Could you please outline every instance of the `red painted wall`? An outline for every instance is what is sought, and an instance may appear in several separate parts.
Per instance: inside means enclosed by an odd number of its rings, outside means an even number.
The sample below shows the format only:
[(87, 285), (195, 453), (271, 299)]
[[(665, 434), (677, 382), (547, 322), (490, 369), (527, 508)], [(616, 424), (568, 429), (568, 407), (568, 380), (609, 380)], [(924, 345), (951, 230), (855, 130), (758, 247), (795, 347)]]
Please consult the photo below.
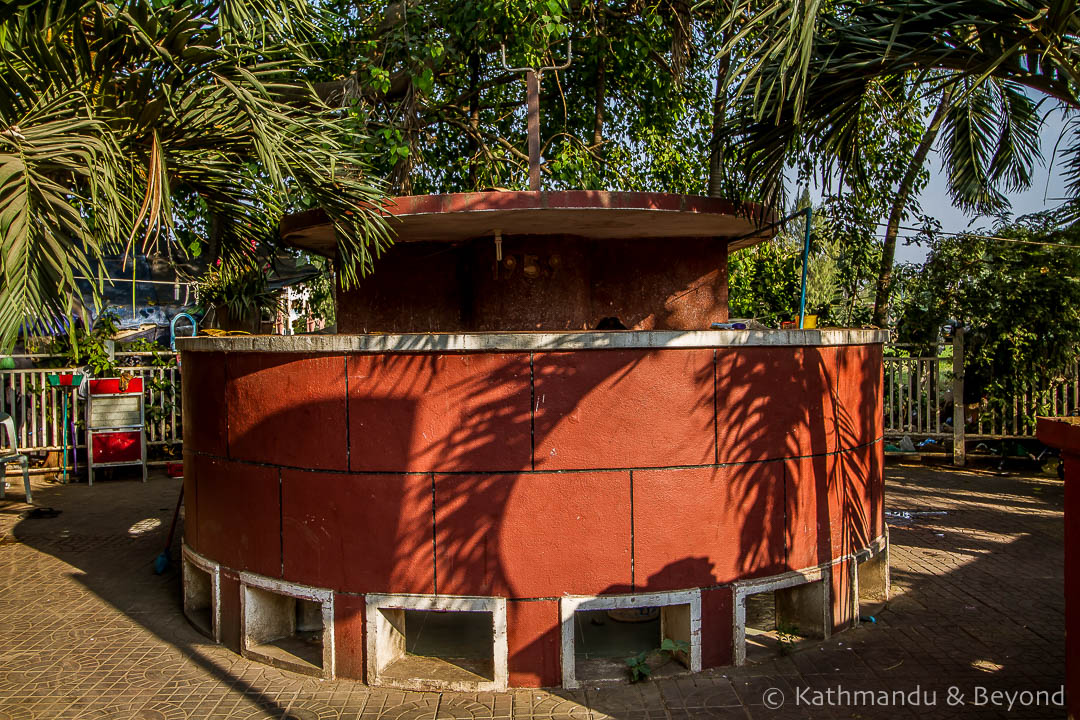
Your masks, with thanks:
[(1065, 466), (1065, 506), (1064, 515), (1065, 581), (1066, 614), (1065, 621), (1066, 651), (1066, 705), (1069, 720), (1080, 718), (1080, 425), (1075, 418), (1050, 419), (1039, 418), (1036, 437), (1043, 443), (1060, 449)]
[(504, 596), (511, 599), (508, 609), (511, 685), (551, 685), (559, 682), (557, 598), (565, 594), (603, 594), (703, 588), (705, 666), (730, 663), (732, 581), (814, 566), (866, 546), (882, 532), (881, 346), (840, 346), (447, 354), (390, 354), (184, 353), (186, 413), (185, 478), (189, 501), (185, 539), (193, 549), (227, 567), (337, 591), (341, 602), (339, 640), (339, 675), (359, 677), (364, 665), (353, 642), (362, 637), (362, 595), (373, 592)]
[(1080, 471), (1080, 444), (1072, 452), (1064, 453), (1066, 479), (1065, 490), (1065, 586), (1066, 608), (1066, 672), (1068, 717), (1072, 720), (1080, 717), (1080, 556)]
[(377, 262), (378, 272), (362, 279), (358, 286), (337, 292), (337, 325), (340, 333), (397, 332), (438, 332), (595, 329), (601, 318), (618, 317), (628, 329), (700, 329), (728, 319), (727, 240), (714, 238), (600, 240), (564, 235), (534, 235), (503, 238), (501, 262), (496, 260), (495, 242), (489, 237), (452, 245), (442, 242), (395, 243)]

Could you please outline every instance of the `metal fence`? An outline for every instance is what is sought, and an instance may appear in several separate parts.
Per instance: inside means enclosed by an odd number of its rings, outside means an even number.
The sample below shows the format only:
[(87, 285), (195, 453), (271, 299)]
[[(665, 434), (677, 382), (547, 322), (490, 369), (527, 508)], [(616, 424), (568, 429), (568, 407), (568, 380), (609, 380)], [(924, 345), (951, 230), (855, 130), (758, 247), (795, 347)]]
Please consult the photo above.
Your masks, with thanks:
[[(956, 437), (955, 418), (964, 417), (960, 435), (966, 440), (1026, 439), (1035, 437), (1037, 416), (1060, 416), (1080, 413), (1080, 363), (1075, 363), (1062, 381), (1048, 385), (1025, 384), (1005, 406), (990, 403), (971, 406), (960, 406), (959, 413), (955, 412), (955, 398), (962, 395), (962, 370), (953, 362), (959, 348), (943, 344), (937, 357), (916, 357), (888, 356), (884, 357), (884, 424), (886, 437)], [(886, 348), (895, 352), (905, 352), (913, 346), (890, 345)]]
[[(936, 358), (887, 355), (884, 359), (884, 425), (886, 437), (941, 438), (959, 436), (954, 428), (954, 397), (962, 392), (952, 357), (959, 347), (942, 345)], [(69, 417), (81, 428), (86, 403), (79, 391), (53, 387), (47, 384), (46, 374), (72, 370), (35, 368), (29, 369), (0, 370), (0, 412), (7, 412), (15, 419), (19, 448), (31, 451), (60, 450), (62, 441), (62, 401), (67, 397)], [(1048, 387), (1025, 387), (1005, 406), (959, 408), (967, 419), (960, 436), (969, 440), (1034, 438), (1036, 416), (1060, 416), (1080, 413), (1080, 363), (1074, 365), (1066, 380)], [(144, 394), (147, 413), (147, 440), (150, 445), (181, 444), (180, 369), (145, 364), (154, 353), (116, 353), (117, 361), (140, 363), (122, 369), (144, 379)], [(893, 353), (908, 351), (910, 346), (890, 345), (886, 348)], [(81, 432), (76, 434), (79, 449), (85, 447)], [(49, 356), (29, 355), (23, 358), (46, 360)]]
[[(10, 414), (15, 421), (18, 448), (29, 451), (61, 450), (63, 434), (63, 402), (67, 401), (69, 422), (73, 422), (81, 429), (85, 415), (85, 400), (81, 389), (52, 387), (45, 378), (49, 373), (72, 372), (73, 368), (0, 369), (0, 411)], [(134, 376), (143, 378), (146, 415), (147, 445), (171, 445), (181, 443), (180, 377), (179, 368), (136, 364), (126, 365), (120, 369)], [(155, 354), (149, 352), (129, 353), (117, 352), (116, 361), (144, 363)], [(82, 431), (74, 435), (77, 448), (86, 448)], [(49, 357), (40, 355), (18, 356), (40, 361)], [(72, 444), (72, 434), (69, 427), (68, 442)]]
[(899, 357), (885, 356), (884, 361), (884, 417), (885, 435), (890, 436), (910, 435), (924, 437), (951, 436), (952, 372), (952, 358), (930, 357)]

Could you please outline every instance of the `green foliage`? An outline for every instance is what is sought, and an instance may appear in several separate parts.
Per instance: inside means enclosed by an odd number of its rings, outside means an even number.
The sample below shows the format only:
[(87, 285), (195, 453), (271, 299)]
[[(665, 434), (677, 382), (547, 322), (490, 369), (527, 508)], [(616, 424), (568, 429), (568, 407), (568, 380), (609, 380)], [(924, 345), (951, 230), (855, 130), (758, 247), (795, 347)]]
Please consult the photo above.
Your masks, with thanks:
[(166, 253), (209, 252), (224, 274), (243, 271), (257, 247), (275, 237), (281, 214), (295, 207), (322, 207), (338, 230), (341, 276), (347, 285), (371, 270), (374, 258), (388, 242), (384, 223), (374, 208), (382, 192), (367, 170), (364, 129), (319, 97), (309, 82), (323, 64), (316, 58), (333, 30), (328, 18), (302, 0), (269, 3), (258, 0), (165, 3), (143, 0), (60, 2), (25, 0), (5, 5), (0, 34), (4, 59), (0, 76), (0, 347), (10, 346), (24, 321), (72, 314), (79, 300), (74, 276), (94, 277), (95, 260), (107, 253), (143, 251), (163, 245)]
[(790, 624), (781, 623), (777, 625), (775, 630), (779, 647), (779, 652), (782, 657), (791, 654), (800, 641), (803, 639), (797, 626)]
[(653, 651), (642, 651), (641, 653), (626, 659), (630, 674), (630, 679), (631, 683), (636, 683), (649, 678), (652, 673), (652, 669), (648, 664), (648, 660)]
[(1039, 136), (1041, 121), (1036, 103), (1027, 96), (1016, 82), (993, 78), (981, 83), (969, 78), (960, 78), (953, 93), (960, 96), (951, 101), (949, 110), (942, 127), (942, 159), (948, 178), (949, 191), (956, 205), (968, 211), (988, 213), (1008, 208), (1009, 204), (1001, 190), (1022, 190), (1030, 186), (1034, 162), (1041, 159)]
[(73, 333), (29, 344), (39, 352), (48, 353), (53, 356), (40, 362), (40, 366), (48, 368), (86, 367), (92, 376), (105, 377), (115, 375), (118, 365), (110, 355), (107, 345), (118, 330), (115, 316), (109, 313), (103, 313), (98, 319), (93, 329), (89, 332), (78, 326)]
[[(818, 179), (829, 190), (814, 208), (806, 312), (819, 315), (819, 325), (860, 326), (869, 323), (881, 256), (881, 219), (887, 215), (912, 154), (921, 137), (926, 109), (918, 99), (905, 94), (906, 87), (890, 88), (883, 83), (871, 83), (845, 130), (857, 144), (866, 163), (858, 173), (827, 173)], [(788, 222), (779, 232), (776, 249), (736, 252), (731, 265), (731, 299), (733, 316), (755, 316), (769, 325), (798, 316), (799, 278), (791, 273), (801, 273), (801, 251), (805, 224), (801, 217)], [(795, 151), (800, 179), (808, 184), (814, 174), (829, 166), (831, 155), (827, 143), (811, 134), (801, 140)], [(914, 192), (920, 191), (930, 174), (923, 168), (912, 179)], [(804, 189), (795, 209), (809, 205), (810, 197)], [(917, 205), (904, 215), (918, 215)]]
[(839, 273), (839, 258), (838, 245), (834, 239), (830, 239), (827, 245), (821, 249), (811, 262), (807, 275), (806, 298), (806, 313), (822, 316), (828, 314), (831, 308), (837, 300)]
[(631, 683), (636, 683), (647, 679), (651, 676), (653, 669), (649, 662), (656, 658), (661, 658), (661, 664), (668, 662), (678, 653), (686, 654), (691, 649), (688, 642), (665, 637), (659, 649), (647, 650), (624, 660), (629, 669)]
[[(873, 235), (844, 234), (842, 222), (837, 216), (825, 214), (835, 206), (831, 202), (813, 214), (807, 282), (806, 313), (819, 315), (818, 324), (845, 326), (861, 324), (868, 313), (865, 301), (877, 258)], [(805, 216), (799, 216), (787, 222), (773, 240), (734, 253), (729, 261), (729, 306), (732, 317), (751, 317), (771, 327), (779, 326), (781, 321), (798, 319), (802, 277), (802, 256), (805, 239)]]
[(801, 247), (779, 236), (773, 241), (760, 244), (733, 254), (729, 261), (729, 308), (732, 317), (754, 318), (771, 327), (778, 327), (781, 320), (789, 320), (797, 316), (801, 279)]
[[(166, 373), (152, 373), (142, 375), (150, 390), (156, 393), (155, 401), (146, 403), (145, 412), (147, 423), (171, 420), (171, 415), (177, 401), (177, 386)], [(125, 357), (125, 364), (147, 366), (166, 369), (177, 367), (177, 355), (155, 343), (143, 338), (117, 346), (117, 353), (132, 352), (152, 353), (148, 356)], [(168, 456), (173, 454), (167, 446), (163, 448)], [(121, 366), (117, 371), (124, 372)]]
[(378, 173), (388, 178), (395, 193), (471, 191), (495, 187), (523, 189), (527, 179), (525, 78), (502, 67), (502, 44), (508, 66), (551, 66), (565, 63), (568, 39), (573, 39), (573, 58), (569, 69), (543, 74), (541, 93), (541, 137), (545, 187), (704, 192), (716, 62), (702, 43), (718, 24), (714, 7), (693, 7), (679, 0), (645, 3), (596, 0), (570, 4), (553, 0), (409, 3), (399, 0), (364, 8), (340, 0), (330, 5), (342, 16), (336, 41), (328, 45), (329, 68), (323, 88), (343, 99), (358, 127), (373, 127), (371, 143), (393, 147), (376, 159)]
[(1052, 215), (1040, 214), (998, 227), (993, 236), (1021, 242), (1008, 242), (973, 234), (936, 240), (923, 268), (907, 270), (902, 290), (896, 294), (902, 306), (898, 328), (899, 341), (936, 347), (942, 326), (955, 323), (964, 325), (965, 400), (973, 403), (985, 398), (995, 402), (1006, 402), (1025, 382), (1044, 383), (1062, 379), (1080, 350), (1080, 224), (1061, 226)]
[(139, 338), (133, 342), (124, 344), (118, 351), (123, 352), (147, 352), (152, 353), (148, 359), (144, 359), (140, 362), (155, 367), (165, 368), (176, 367), (176, 354), (170, 351), (164, 349), (156, 343), (144, 338)]
[(267, 287), (267, 271), (253, 263), (248, 263), (245, 268), (228, 273), (218, 270), (207, 272), (196, 285), (200, 307), (206, 311), (215, 308), (227, 308), (229, 318), (236, 323), (243, 324), (257, 323), (265, 313), (276, 308), (276, 296)]
[[(326, 326), (333, 325), (336, 321), (335, 285), (331, 261), (326, 258), (305, 253), (301, 253), (301, 258), (303, 262), (309, 263), (322, 271), (320, 275), (304, 284), (308, 294), (307, 301), (307, 308), (313, 318), (324, 322)], [(296, 322), (295, 332), (304, 332), (307, 327), (300, 327), (306, 319), (300, 318)], [(303, 311), (303, 300), (295, 300), (294, 305), (294, 310)]]
[[(767, 198), (781, 198), (787, 151), (803, 137), (811, 137), (828, 160), (825, 168), (856, 176), (873, 163), (867, 159), (854, 129), (869, 90), (879, 82), (892, 97), (938, 98), (950, 92), (954, 105), (948, 114), (945, 158), (954, 199), (970, 207), (983, 207), (1001, 200), (998, 189), (1024, 187), (1030, 180), (1031, 163), (1037, 158), (1038, 112), (1020, 90), (1025, 87), (1074, 109), (1080, 108), (1080, 17), (1073, 2), (1030, 2), (1026, 0), (909, 0), (887, 3), (870, 0), (794, 3), (784, 0), (734, 0), (724, 24), (721, 53), (742, 53), (726, 79), (742, 111), (725, 118), (726, 129), (738, 147), (737, 155), (748, 177), (761, 182)], [(1073, 158), (1080, 146), (1068, 145), (1067, 153)]]

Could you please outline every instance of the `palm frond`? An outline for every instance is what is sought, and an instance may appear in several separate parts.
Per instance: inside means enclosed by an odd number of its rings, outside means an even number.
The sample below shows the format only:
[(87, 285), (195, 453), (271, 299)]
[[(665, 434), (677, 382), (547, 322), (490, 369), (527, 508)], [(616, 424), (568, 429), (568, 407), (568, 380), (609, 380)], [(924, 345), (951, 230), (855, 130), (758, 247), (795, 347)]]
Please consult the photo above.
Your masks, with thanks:
[(967, 88), (950, 107), (942, 131), (942, 154), (952, 198), (961, 207), (985, 213), (1001, 209), (1007, 202), (1003, 194), (992, 186), (990, 179), (990, 164), (994, 155), (993, 144), (998, 126), (991, 92), (984, 84), (974, 88)]
[(0, 132), (0, 274), (4, 279), (0, 291), (0, 338), (6, 348), (14, 339), (21, 325), (44, 317), (69, 316), (79, 296), (75, 276), (92, 276), (91, 258), (101, 253), (98, 232), (116, 230), (109, 215), (98, 214), (96, 228), (90, 225), (86, 208), (91, 204), (108, 203), (115, 194), (114, 172), (117, 160), (116, 148), (109, 143), (105, 126), (86, 112), (85, 97), (72, 94), (41, 97), (34, 111), (20, 118), (20, 122)]
[[(921, 87), (925, 98), (941, 97), (954, 85), (964, 90), (955, 94), (944, 145), (956, 202), (967, 208), (1001, 208), (1004, 190), (1017, 190), (1030, 183), (1033, 163), (1039, 160), (1037, 132), (1041, 124), (1036, 106), (1024, 91), (1041, 93), (1071, 107), (1080, 108), (1080, 19), (1075, 0), (1054, 0), (1050, 3), (1025, 0), (907, 0), (890, 4), (864, 0), (842, 0), (826, 5), (780, 0), (735, 0), (730, 6), (721, 53), (735, 53), (743, 59), (728, 73), (726, 84), (736, 96), (747, 98), (756, 126), (746, 130), (745, 118), (732, 116), (727, 124), (742, 123), (740, 154), (753, 182), (778, 189), (783, 184), (760, 173), (782, 173), (781, 155), (802, 135), (809, 137), (842, 175), (857, 177), (862, 166), (853, 130), (872, 83), (901, 81)], [(767, 202), (777, 202), (779, 195), (762, 198)]]
[(23, 0), (0, 28), (0, 150), (4, 286), (0, 291), (0, 345), (10, 345), (23, 319), (55, 314), (71, 304), (75, 275), (89, 276), (104, 251), (146, 252), (175, 236), (173, 195), (197, 199), (210, 215), (208, 224), (225, 272), (250, 265), (255, 247), (274, 242), (278, 220), (289, 206), (321, 204), (339, 230), (342, 277), (348, 282), (371, 270), (372, 259), (390, 242), (379, 209), (382, 187), (367, 176), (362, 137), (345, 126), (342, 114), (324, 105), (303, 77), (311, 70), (310, 44), (324, 11), (304, 0), (227, 0), (165, 4), (142, 0), (128, 0), (113, 7), (97, 0)]

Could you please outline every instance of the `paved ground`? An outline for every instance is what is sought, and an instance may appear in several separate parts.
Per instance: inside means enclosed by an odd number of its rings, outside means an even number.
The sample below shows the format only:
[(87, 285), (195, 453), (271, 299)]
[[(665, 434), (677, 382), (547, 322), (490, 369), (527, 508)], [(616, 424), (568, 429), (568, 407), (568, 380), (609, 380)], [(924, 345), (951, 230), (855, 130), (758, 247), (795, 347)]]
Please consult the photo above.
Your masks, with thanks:
[[(1011, 713), (1001, 706), (971, 704), (980, 690), (1018, 692), (1058, 690), (1064, 680), (1062, 484), (1054, 478), (890, 466), (887, 472), (888, 510), (946, 510), (948, 514), (899, 519), (891, 526), (894, 597), (877, 621), (791, 654), (750, 667), (709, 671), (695, 677), (576, 692), (517, 691), (505, 694), (466, 695), (373, 690), (357, 683), (317, 681), (247, 661), (202, 639), (180, 615), (178, 574), (155, 576), (150, 565), (162, 547), (179, 482), (159, 477), (147, 483), (120, 481), (62, 487), (39, 481), (34, 490), (38, 502), (64, 511), (55, 519), (25, 519), (21, 502), (0, 501), (0, 718), (96, 718), (178, 720), (185, 718), (293, 718), (297, 720), (445, 718), (708, 718), (1063, 717), (1061, 707), (1032, 707), (1019, 695)], [(905, 692), (908, 708), (871, 706), (869, 696), (839, 696), (839, 690)], [(784, 707), (774, 711), (762, 703), (780, 697), (773, 688), (784, 694)], [(963, 695), (967, 705), (950, 705), (949, 686)], [(917, 689), (922, 706), (911, 706)]]

